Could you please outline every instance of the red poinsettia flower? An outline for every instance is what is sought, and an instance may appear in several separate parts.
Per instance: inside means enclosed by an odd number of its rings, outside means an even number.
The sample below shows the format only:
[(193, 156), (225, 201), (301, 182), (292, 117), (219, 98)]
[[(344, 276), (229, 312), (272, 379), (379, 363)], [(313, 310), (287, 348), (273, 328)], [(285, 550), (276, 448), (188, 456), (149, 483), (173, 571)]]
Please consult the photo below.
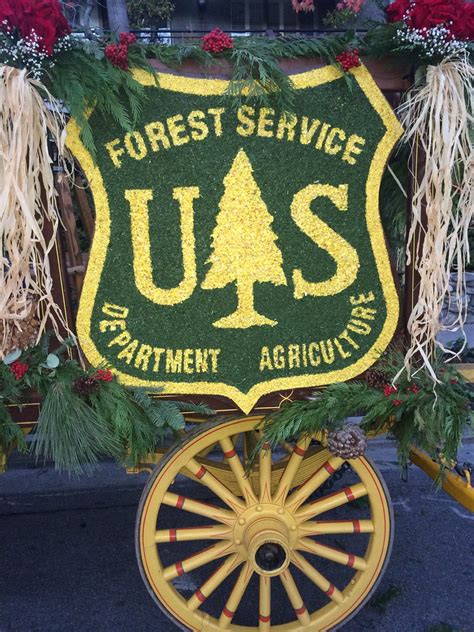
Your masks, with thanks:
[(389, 22), (396, 22), (401, 21), (406, 13), (410, 6), (410, 0), (396, 0), (386, 7), (386, 12), (387, 18)]
[(0, 23), (5, 30), (17, 29), (19, 34), (23, 38), (31, 38), (35, 33), (38, 38), (40, 45), (48, 56), (52, 54), (54, 45), (58, 40), (71, 32), (70, 26), (62, 12), (60, 0), (0, 0)]
[(472, 2), (461, 0), (396, 0), (386, 8), (388, 22), (396, 22), (402, 20), (411, 28), (420, 29), (430, 29), (437, 26), (445, 26), (455, 38), (470, 40), (474, 39), (474, 6)]
[(453, 22), (453, 24), (450, 28), (451, 32), (456, 38), (470, 41), (474, 40), (474, 3), (465, 1), (461, 12), (459, 12), (457, 17)]
[(10, 0), (0, 0), (0, 29), (9, 31), (16, 26), (15, 21), (15, 13), (10, 3)]
[(417, 0), (411, 5), (410, 14), (408, 22), (409, 26), (419, 29), (425, 28), (429, 29), (439, 25), (448, 25), (458, 19), (459, 12), (462, 12), (464, 3), (462, 0)]

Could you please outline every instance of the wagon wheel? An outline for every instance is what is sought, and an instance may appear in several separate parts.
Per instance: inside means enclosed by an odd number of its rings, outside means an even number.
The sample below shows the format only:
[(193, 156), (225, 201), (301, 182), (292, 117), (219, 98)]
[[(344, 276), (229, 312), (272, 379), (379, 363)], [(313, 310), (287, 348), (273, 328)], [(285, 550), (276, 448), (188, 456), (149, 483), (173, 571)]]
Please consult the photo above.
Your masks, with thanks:
[[(294, 446), (292, 454), (281, 468), (281, 455), (274, 456), (269, 449), (262, 450), (257, 466), (257, 478), (246, 478), (235, 437), (253, 429), (261, 418), (247, 417), (199, 428), (165, 457), (155, 470), (144, 490), (137, 515), (136, 536), (137, 555), (142, 576), (149, 591), (162, 610), (182, 629), (210, 631), (227, 629), (237, 632), (313, 630), (317, 631), (333, 629), (354, 614), (367, 600), (379, 581), (389, 556), (393, 537), (391, 512), (388, 493), (380, 476), (366, 458), (346, 462), (321, 448), (317, 457), (320, 464), (299, 487), (295, 482), (310, 456), (310, 440), (302, 438)], [(217, 442), (221, 456), (234, 476), (239, 493), (232, 492), (216, 473), (220, 461), (216, 449), (214, 470), (195, 458), (208, 446)], [(343, 472), (343, 476), (328, 493), (327, 486)], [(274, 458), (280, 470), (276, 477), (271, 467)]]

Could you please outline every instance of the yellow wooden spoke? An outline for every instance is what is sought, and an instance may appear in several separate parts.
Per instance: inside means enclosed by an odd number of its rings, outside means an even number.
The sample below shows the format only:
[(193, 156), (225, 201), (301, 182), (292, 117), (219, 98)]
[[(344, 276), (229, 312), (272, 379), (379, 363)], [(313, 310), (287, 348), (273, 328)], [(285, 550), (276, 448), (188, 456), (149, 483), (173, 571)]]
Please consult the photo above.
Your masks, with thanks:
[(351, 553), (347, 553), (341, 550), (314, 541), (308, 538), (302, 538), (299, 544), (299, 548), (323, 558), (333, 561), (339, 564), (360, 570), (365, 570), (367, 566), (366, 561), (362, 558)]
[(259, 589), (259, 632), (268, 632), (271, 628), (271, 578), (268, 576), (260, 576)]
[(289, 569), (287, 569), (279, 576), (284, 587), (295, 613), (302, 625), (309, 625), (311, 621), (310, 616), (298, 589)]
[(302, 555), (295, 551), (292, 553), (292, 561), (297, 568), (301, 571), (321, 590), (332, 600), (337, 603), (341, 603), (345, 600), (343, 594), (305, 559)]
[(367, 495), (367, 489), (362, 482), (327, 495), (310, 503), (305, 504), (297, 511), (295, 516), (298, 521), (307, 520), (311, 518), (343, 505), (356, 499)]
[(217, 543), (200, 551), (199, 552), (188, 557), (167, 567), (163, 571), (163, 576), (166, 581), (169, 581), (188, 572), (189, 572), (214, 560), (229, 554), (233, 551), (233, 543), (228, 541)]
[(192, 610), (198, 609), (212, 593), (225, 579), (242, 561), (237, 552), (227, 558), (223, 564), (199, 587), (187, 602), (188, 608)]
[(285, 441), (282, 441), (278, 443), (290, 456), (293, 452), (293, 447), (290, 443)]
[(242, 493), (244, 499), (248, 505), (257, 503), (257, 499), (248, 478), (245, 474), (243, 466), (237, 453), (233, 442), (230, 437), (226, 437), (220, 440), (220, 445), (224, 455), (231, 468), (233, 473)]
[(299, 530), (300, 534), (304, 536), (330, 534), (346, 534), (369, 533), (374, 533), (374, 524), (371, 520), (367, 520), (357, 520), (313, 521), (308, 521), (300, 525)]
[(283, 504), (291, 488), (295, 476), (307, 449), (311, 441), (311, 437), (305, 436), (299, 440), (295, 446), (281, 478), (274, 496), (274, 502)]
[(243, 567), (235, 583), (227, 602), (222, 611), (219, 621), (219, 627), (224, 629), (229, 626), (239, 605), (253, 573), (250, 563), (246, 562)]
[(156, 544), (190, 541), (211, 539), (223, 539), (232, 537), (232, 530), (230, 527), (219, 525), (208, 525), (208, 526), (168, 529), (156, 530), (155, 539)]
[(265, 443), (262, 447), (259, 457), (259, 467), (260, 489), (260, 502), (264, 503), (272, 501), (271, 492), (272, 457), (272, 452), (269, 444)]
[(222, 483), (193, 457), (188, 462), (186, 466), (193, 476), (210, 489), (224, 502), (232, 509), (237, 512), (241, 511), (245, 509), (245, 504), (236, 496)]
[(230, 511), (201, 501), (197, 501), (171, 492), (165, 492), (163, 499), (163, 504), (180, 509), (227, 524), (232, 524), (235, 520), (235, 513)]
[(322, 466), (287, 499), (286, 503), (286, 507), (291, 510), (294, 511), (316, 490), (333, 474), (341, 467), (344, 462), (344, 459), (332, 455)]

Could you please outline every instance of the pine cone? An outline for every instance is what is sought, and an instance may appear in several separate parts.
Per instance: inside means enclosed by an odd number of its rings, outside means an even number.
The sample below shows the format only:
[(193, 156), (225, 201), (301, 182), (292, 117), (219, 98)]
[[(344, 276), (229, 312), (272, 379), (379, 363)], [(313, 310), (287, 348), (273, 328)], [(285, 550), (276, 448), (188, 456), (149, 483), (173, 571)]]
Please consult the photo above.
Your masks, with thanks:
[(354, 459), (363, 455), (367, 446), (367, 439), (363, 430), (359, 426), (347, 425), (340, 430), (333, 431), (328, 434), (328, 450), (335, 456), (345, 459)]
[(371, 387), (377, 389), (382, 389), (387, 382), (387, 377), (382, 372), (375, 369), (371, 369), (366, 372), (365, 377), (367, 384)]
[(75, 392), (83, 397), (87, 397), (94, 393), (98, 390), (99, 386), (97, 379), (94, 377), (84, 375), (77, 378), (73, 381), (73, 385), (72, 387)]

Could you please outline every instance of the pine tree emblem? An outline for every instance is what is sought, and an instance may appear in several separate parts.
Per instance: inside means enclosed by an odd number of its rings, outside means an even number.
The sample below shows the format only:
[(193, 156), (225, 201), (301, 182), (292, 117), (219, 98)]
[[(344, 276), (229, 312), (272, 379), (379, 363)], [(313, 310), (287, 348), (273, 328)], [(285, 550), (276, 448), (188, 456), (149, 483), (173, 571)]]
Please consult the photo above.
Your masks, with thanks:
[(287, 281), (282, 267), (283, 261), (281, 252), (276, 244), (277, 236), (272, 229), (273, 218), (262, 198), (260, 190), (253, 176), (253, 170), (249, 159), (244, 150), (240, 149), (224, 179), (224, 192), (219, 203), (219, 210), (212, 236), (212, 252), (207, 262), (211, 265), (202, 284), (203, 289), (220, 289), (232, 282), (236, 282), (238, 303), (235, 311), (213, 323), (216, 328), (246, 328), (265, 325), (275, 326), (277, 322), (258, 313), (254, 306), (254, 284), (268, 282), (277, 285), (286, 285)]

